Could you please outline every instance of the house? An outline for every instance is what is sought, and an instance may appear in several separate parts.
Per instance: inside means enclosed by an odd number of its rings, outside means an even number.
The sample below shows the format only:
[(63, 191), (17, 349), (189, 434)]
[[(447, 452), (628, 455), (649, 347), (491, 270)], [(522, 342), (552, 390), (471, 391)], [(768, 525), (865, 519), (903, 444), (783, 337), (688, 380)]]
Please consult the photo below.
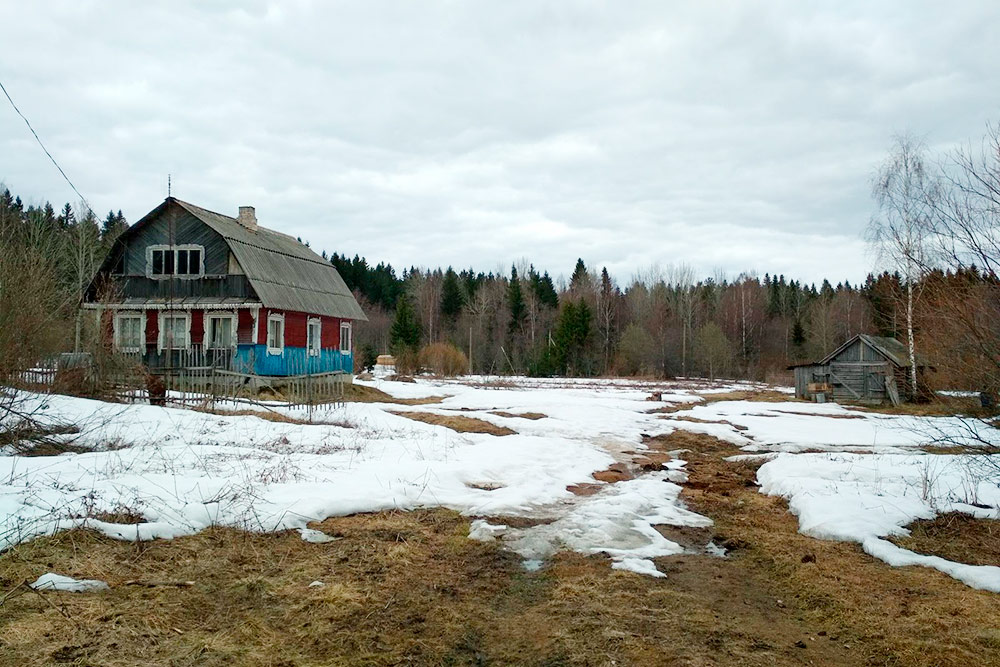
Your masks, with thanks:
[[(907, 346), (893, 338), (858, 334), (847, 341), (819, 362), (789, 366), (795, 372), (795, 393), (797, 398), (822, 401), (827, 399), (879, 403), (889, 401), (895, 405), (900, 403), (900, 397), (910, 396), (910, 363)], [(922, 384), (919, 379), (927, 367), (921, 358), (917, 356), (918, 368), (918, 384)]]
[(117, 352), (135, 357), (155, 372), (170, 373), (173, 369), (212, 368), (265, 377), (353, 371), (353, 324), (367, 318), (335, 268), (296, 239), (258, 225), (253, 207), (240, 206), (238, 218), (216, 213), (169, 196), (166, 200), (129, 228), (117, 240), (85, 293), (84, 308), (98, 311)]

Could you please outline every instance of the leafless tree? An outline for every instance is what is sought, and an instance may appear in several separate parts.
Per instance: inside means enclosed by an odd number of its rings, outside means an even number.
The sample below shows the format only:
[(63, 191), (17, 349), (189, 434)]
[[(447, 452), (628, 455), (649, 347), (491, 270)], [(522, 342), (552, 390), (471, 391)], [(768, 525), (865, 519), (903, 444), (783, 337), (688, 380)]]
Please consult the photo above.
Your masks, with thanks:
[(689, 351), (694, 315), (695, 288), (694, 283), (694, 272), (691, 266), (686, 264), (682, 264), (670, 268), (668, 274), (670, 283), (674, 290), (674, 310), (681, 322), (681, 367), (683, 376), (687, 376)]
[(870, 241), (879, 258), (900, 272), (905, 282), (905, 306), (908, 354), (910, 363), (910, 395), (915, 398), (918, 390), (914, 327), (914, 306), (920, 288), (921, 278), (926, 274), (931, 263), (930, 245), (932, 234), (932, 217), (939, 190), (936, 180), (926, 167), (923, 144), (912, 136), (900, 135), (895, 138), (893, 148), (873, 179), (872, 190), (878, 209), (870, 221), (868, 233)]
[(987, 275), (995, 278), (1000, 276), (1000, 124), (989, 124), (978, 150), (970, 146), (955, 150), (943, 166), (944, 195), (935, 200), (933, 226), (935, 249), (944, 264), (956, 269), (974, 266)]

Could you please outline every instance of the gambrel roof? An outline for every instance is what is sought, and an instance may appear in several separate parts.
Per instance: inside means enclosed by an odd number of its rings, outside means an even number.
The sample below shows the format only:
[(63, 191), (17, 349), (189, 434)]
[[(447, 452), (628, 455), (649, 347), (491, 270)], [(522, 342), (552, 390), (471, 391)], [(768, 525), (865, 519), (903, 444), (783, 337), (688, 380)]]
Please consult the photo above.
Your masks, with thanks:
[(177, 205), (222, 236), (263, 306), (271, 309), (294, 311), (347, 319), (368, 320), (351, 292), (333, 265), (291, 236), (260, 226), (250, 229), (232, 217), (208, 210), (169, 196), (165, 201), (126, 231), (123, 236), (127, 236), (149, 221), (156, 219), (168, 206)]

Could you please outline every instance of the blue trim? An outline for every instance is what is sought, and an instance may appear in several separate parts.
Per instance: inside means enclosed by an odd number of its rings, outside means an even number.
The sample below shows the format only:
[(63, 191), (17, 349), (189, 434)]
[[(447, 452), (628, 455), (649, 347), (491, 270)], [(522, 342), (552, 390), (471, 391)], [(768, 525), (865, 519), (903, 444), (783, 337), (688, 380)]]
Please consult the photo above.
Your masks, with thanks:
[(233, 370), (244, 373), (251, 373), (263, 376), (283, 376), (340, 371), (353, 373), (353, 353), (343, 354), (338, 349), (322, 348), (319, 356), (309, 356), (305, 347), (285, 347), (281, 355), (268, 354), (266, 344), (248, 345), (240, 344), (237, 348), (233, 364)]

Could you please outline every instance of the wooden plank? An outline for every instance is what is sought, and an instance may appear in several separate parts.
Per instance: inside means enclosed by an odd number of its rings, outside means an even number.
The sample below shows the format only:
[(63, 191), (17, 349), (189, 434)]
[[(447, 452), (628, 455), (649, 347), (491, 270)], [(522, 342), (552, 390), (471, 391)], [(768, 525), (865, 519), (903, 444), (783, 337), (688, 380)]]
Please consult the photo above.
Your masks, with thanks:
[(846, 389), (856, 398), (860, 400), (862, 397), (851, 387), (835, 373), (831, 367), (830, 375), (832, 379), (839, 381), (842, 386)]
[(899, 406), (901, 402), (894, 375), (888, 375), (885, 379), (885, 384), (886, 392), (891, 402), (895, 406)]

